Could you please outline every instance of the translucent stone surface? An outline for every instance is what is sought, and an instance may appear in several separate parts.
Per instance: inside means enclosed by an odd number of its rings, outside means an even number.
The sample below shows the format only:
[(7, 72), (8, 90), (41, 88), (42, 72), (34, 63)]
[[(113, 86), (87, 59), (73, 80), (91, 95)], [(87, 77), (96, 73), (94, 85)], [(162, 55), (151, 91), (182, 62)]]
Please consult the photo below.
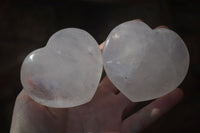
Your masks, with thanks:
[(25, 59), (22, 66), (21, 71), (21, 81), (26, 92), (36, 101), (41, 104), (52, 107), (71, 107), (79, 105), (86, 103), (90, 101), (96, 91), (99, 82), (101, 77), (103, 64), (100, 50), (97, 43), (92, 36), (85, 31), (79, 29), (71, 28), (67, 28), (69, 29), (64, 29), (57, 32), (50, 38), (46, 46), (42, 48), (36, 50), (29, 54)]
[(176, 88), (182, 81), (186, 75), (189, 65), (189, 54), (187, 49), (183, 41), (176, 33), (171, 30), (163, 28), (160, 28), (152, 30), (151, 28), (144, 23), (139, 21), (128, 21), (118, 26), (112, 30), (107, 39), (103, 51), (103, 61), (105, 70), (109, 78), (114, 85), (126, 96), (131, 100), (136, 102), (148, 100), (160, 97), (170, 92)]

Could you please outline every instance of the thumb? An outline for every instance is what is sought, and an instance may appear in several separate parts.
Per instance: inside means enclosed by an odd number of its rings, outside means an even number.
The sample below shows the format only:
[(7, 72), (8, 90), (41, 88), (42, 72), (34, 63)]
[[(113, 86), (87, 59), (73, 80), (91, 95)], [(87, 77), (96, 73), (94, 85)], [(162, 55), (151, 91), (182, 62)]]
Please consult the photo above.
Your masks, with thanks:
[(65, 117), (62, 116), (65, 115), (66, 109), (63, 109), (49, 108), (45, 106), (39, 104), (34, 101), (28, 96), (24, 90), (22, 90), (18, 96), (17, 96), (15, 104), (14, 109), (11, 126), (10, 133), (37, 133), (49, 132), (48, 133), (62, 132), (62, 127), (64, 120)]

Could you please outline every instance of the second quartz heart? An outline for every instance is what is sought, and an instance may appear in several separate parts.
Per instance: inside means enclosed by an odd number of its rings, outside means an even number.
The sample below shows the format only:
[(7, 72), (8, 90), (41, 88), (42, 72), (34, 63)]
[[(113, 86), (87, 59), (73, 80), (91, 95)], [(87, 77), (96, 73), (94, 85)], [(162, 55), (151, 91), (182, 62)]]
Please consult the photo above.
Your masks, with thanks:
[(186, 75), (189, 65), (189, 54), (184, 42), (176, 33), (171, 30), (163, 28), (159, 28), (152, 30), (149, 26), (142, 22), (138, 21), (128, 21), (118, 26), (112, 30), (107, 39), (104, 46), (103, 53), (103, 57), (104, 67), (108, 77), (115, 86), (127, 97), (131, 100), (135, 102), (149, 100), (162, 96), (170, 92), (176, 88), (183, 80)]

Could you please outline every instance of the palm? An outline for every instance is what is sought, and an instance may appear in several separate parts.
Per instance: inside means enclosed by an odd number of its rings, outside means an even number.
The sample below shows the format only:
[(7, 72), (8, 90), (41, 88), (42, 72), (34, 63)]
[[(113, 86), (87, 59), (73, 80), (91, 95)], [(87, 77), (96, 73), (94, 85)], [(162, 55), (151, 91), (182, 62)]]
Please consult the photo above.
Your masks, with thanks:
[[(52, 133), (88, 133), (95, 133), (99, 132), (104, 133), (114, 132), (117, 133), (121, 132), (125, 133), (127, 129), (135, 132), (140, 130), (143, 128), (139, 125), (147, 126), (151, 122), (158, 118), (161, 114), (157, 114), (150, 119), (145, 122), (141, 123), (141, 121), (137, 121), (135, 120), (146, 119), (146, 115), (156, 106), (162, 106), (163, 102), (167, 102), (174, 101), (169, 105), (165, 105), (162, 107), (160, 107), (160, 110), (165, 109), (164, 112), (170, 108), (180, 100), (181, 96), (180, 90), (177, 90), (159, 100), (155, 101), (136, 114), (123, 121), (122, 117), (127, 109), (131, 107), (133, 108), (136, 103), (132, 103), (125, 97), (121, 93), (117, 94), (114, 93), (114, 87), (107, 78), (102, 81), (99, 87), (97, 92), (92, 101), (84, 105), (72, 108), (67, 109), (49, 108), (45, 106), (40, 105), (32, 100), (24, 91), (21, 92), (17, 99), (15, 107), (12, 125), (11, 132), (20, 133), (47, 133), (45, 132)], [(132, 125), (130, 129), (130, 125)]]
[[(20, 116), (26, 117), (25, 122), (23, 120), (23, 127), (20, 127), (20, 133), (24, 132), (35, 133), (46, 132), (50, 133), (61, 132), (66, 131), (70, 133), (94, 132), (101, 131), (112, 131), (119, 132), (122, 124), (121, 119), (121, 115), (124, 109), (129, 102), (129, 100), (124, 98), (124, 100), (121, 98), (121, 94), (117, 95), (108, 91), (106, 89), (107, 84), (105, 82), (100, 85), (96, 94), (93, 98), (92, 101), (84, 105), (72, 108), (67, 109), (49, 108), (45, 106), (40, 105), (32, 100), (23, 90), (17, 98), (17, 103), (15, 107), (15, 111), (20, 110), (24, 111), (19, 111), (13, 116), (13, 121), (18, 120)], [(19, 120), (17, 124), (19, 126)], [(27, 130), (23, 129), (21, 128), (26, 128)], [(125, 103), (121, 103), (124, 101)]]

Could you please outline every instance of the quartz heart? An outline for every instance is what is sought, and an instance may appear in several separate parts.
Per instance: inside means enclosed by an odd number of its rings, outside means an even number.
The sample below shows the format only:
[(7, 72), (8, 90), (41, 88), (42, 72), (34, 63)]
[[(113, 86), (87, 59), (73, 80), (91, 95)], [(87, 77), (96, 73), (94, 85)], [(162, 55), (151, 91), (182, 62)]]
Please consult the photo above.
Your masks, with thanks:
[(105, 71), (113, 84), (126, 96), (132, 101), (136, 102), (154, 99), (164, 95), (170, 92), (176, 88), (183, 80), (188, 70), (189, 64), (189, 54), (184, 42), (176, 33), (171, 30), (164, 28), (159, 28), (152, 30), (149, 26), (142, 22), (138, 21), (129, 21), (119, 25), (113, 29), (106, 40), (103, 51), (103, 60)]
[(59, 31), (52, 35), (45, 47), (36, 50), (29, 54), (25, 59), (22, 65), (21, 72), (21, 81), (24, 88), (31, 98), (43, 105), (51, 107), (71, 107), (80, 105), (86, 103), (91, 100), (95, 93), (101, 77), (103, 65), (103, 63), (100, 50), (97, 43), (90, 34), (85, 31), (79, 29), (73, 28), (67, 28)]

